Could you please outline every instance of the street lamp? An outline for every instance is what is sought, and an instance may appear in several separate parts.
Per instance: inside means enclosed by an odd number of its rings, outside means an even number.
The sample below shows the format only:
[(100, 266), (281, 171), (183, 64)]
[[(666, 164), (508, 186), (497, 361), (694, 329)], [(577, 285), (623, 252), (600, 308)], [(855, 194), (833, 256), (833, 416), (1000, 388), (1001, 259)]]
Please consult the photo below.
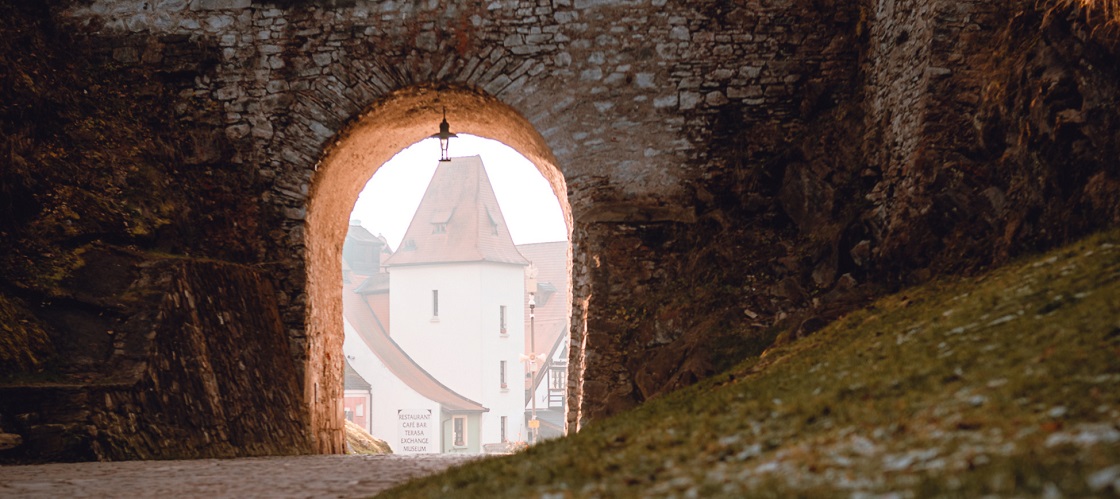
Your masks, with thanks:
[(539, 427), (540, 423), (537, 418), (536, 409), (536, 375), (538, 368), (538, 361), (540, 356), (536, 353), (535, 344), (535, 296), (537, 288), (537, 270), (535, 266), (530, 264), (527, 270), (527, 286), (529, 294), (529, 299), (528, 304), (530, 311), (530, 351), (528, 355), (523, 357), (529, 362), (529, 367), (531, 375), (530, 380), (531, 416), (529, 423), (531, 444), (537, 443), (539, 436)]
[(441, 155), (440, 162), (447, 162), (451, 160), (448, 152), (449, 140), (451, 138), (457, 138), (456, 134), (450, 132), (449, 124), (446, 118), (446, 107), (443, 110), (443, 119), (440, 125), (440, 129), (438, 133), (431, 136), (431, 138), (438, 138), (439, 140), (441, 151)]

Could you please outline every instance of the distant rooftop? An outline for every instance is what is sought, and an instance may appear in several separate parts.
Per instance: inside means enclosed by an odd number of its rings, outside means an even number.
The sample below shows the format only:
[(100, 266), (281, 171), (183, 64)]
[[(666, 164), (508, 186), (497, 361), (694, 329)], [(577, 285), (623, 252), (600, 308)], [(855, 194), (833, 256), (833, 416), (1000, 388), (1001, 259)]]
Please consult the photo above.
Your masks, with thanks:
[(481, 261), (525, 265), (529, 263), (515, 247), (480, 156), (454, 158), (439, 164), (396, 253), (383, 262), (388, 266)]

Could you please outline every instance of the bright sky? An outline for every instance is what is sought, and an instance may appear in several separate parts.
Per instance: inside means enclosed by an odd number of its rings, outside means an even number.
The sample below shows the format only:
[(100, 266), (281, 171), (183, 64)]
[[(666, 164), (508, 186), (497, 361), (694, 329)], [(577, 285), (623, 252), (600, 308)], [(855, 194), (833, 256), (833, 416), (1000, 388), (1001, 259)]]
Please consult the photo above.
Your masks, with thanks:
[[(480, 155), (515, 244), (558, 241), (567, 240), (566, 228), (559, 204), (550, 186), (534, 165), (510, 147), (496, 141), (466, 134), (461, 134), (451, 140), (448, 151), (452, 157)], [(383, 234), (394, 252), (404, 235), (436, 168), (440, 154), (438, 139), (425, 139), (400, 152), (378, 170), (360, 194), (350, 218), (361, 221), (361, 225), (374, 234)]]

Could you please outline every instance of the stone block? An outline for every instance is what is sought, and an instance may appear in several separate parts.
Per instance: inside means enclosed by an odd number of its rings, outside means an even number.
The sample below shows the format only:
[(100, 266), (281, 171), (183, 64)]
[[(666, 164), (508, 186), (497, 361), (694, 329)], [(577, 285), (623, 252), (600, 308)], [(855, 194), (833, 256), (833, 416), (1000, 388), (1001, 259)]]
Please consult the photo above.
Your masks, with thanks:
[(238, 98), (241, 94), (241, 88), (237, 86), (226, 86), (215, 91), (214, 98), (220, 101), (226, 101)]
[(226, 135), (229, 139), (234, 140), (238, 140), (244, 137), (250, 133), (250, 126), (246, 124), (238, 124), (226, 128)]
[(164, 12), (179, 12), (188, 6), (190, 0), (159, 0), (156, 4), (156, 10)]
[(729, 102), (728, 98), (720, 91), (713, 91), (706, 94), (704, 99), (707, 105), (715, 107), (716, 106), (721, 106)]
[(585, 81), (600, 81), (603, 77), (603, 73), (601, 68), (596, 67), (592, 68), (586, 69), (580, 72), (580, 80)]
[(322, 67), (327, 66), (332, 62), (332, 54), (325, 52), (318, 52), (314, 54), (313, 53), (312, 58), (313, 62), (318, 66)]
[(251, 127), (251, 135), (256, 138), (265, 139), (271, 139), (274, 135), (274, 130), (271, 124), (267, 122)]
[(651, 89), (656, 88), (655, 77), (655, 73), (637, 73), (634, 79), (634, 83), (638, 88), (647, 89)]
[(309, 122), (309, 129), (317, 136), (322, 139), (326, 139), (334, 135), (334, 131), (328, 127), (321, 123), (316, 121)]
[(702, 101), (702, 97), (700, 93), (688, 91), (679, 92), (679, 109), (684, 110), (690, 110), (696, 108), (698, 104)]
[(251, 0), (192, 0), (190, 9), (193, 11), (220, 10), (245, 9), (251, 7)]
[(206, 19), (206, 28), (210, 31), (220, 31), (232, 25), (234, 20), (231, 16), (225, 15), (215, 15)]
[(674, 94), (653, 99), (653, 107), (656, 109), (662, 109), (674, 107), (678, 105), (679, 99), (678, 95)]

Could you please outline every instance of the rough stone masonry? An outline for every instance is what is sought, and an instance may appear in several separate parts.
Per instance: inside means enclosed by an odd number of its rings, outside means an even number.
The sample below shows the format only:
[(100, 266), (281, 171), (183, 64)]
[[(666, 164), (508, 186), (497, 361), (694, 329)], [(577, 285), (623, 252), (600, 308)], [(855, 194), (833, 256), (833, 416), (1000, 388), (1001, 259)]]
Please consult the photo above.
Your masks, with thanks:
[[(1023, 36), (1008, 22), (1019, 7), (941, 0), (535, 0), (452, 1), (444, 0), (96, 0), (62, 3), (51, 15), (97, 61), (141, 70), (172, 89), (174, 120), (189, 132), (181, 135), (182, 167), (240, 171), (255, 182), (229, 187), (259, 205), (252, 261), (272, 283), (307, 410), (308, 439), (318, 452), (342, 451), (340, 250), (350, 209), (365, 181), (394, 153), (433, 132), (444, 108), (454, 131), (502, 140), (527, 156), (554, 186), (572, 234), (573, 313), (569, 427), (573, 429), (709, 375), (756, 343), (765, 347), (777, 333), (807, 334), (866, 295), (942, 272), (989, 264), (1025, 248), (1115, 222), (1120, 210), (1105, 195), (1083, 200), (1090, 173), (1063, 192), (1059, 209), (1030, 196), (998, 173), (978, 180), (961, 172), (1040, 145), (1012, 143), (1020, 122), (997, 111), (1024, 93), (986, 94), (1013, 70), (998, 67), (998, 49), (1017, 48)], [(1048, 234), (1038, 221), (1076, 205), (1087, 208), (1067, 234)], [(1053, 39), (1095, 48), (1084, 57), (1108, 56), (1099, 38), (1052, 25)], [(1105, 109), (1115, 101), (1116, 85), (1104, 84), (1081, 108)], [(1084, 168), (1115, 180), (1116, 170), (1090, 154)], [(1058, 54), (1056, 66), (1068, 80), (1082, 65)], [(1020, 215), (1034, 210), (1044, 214), (1025, 222)]]

